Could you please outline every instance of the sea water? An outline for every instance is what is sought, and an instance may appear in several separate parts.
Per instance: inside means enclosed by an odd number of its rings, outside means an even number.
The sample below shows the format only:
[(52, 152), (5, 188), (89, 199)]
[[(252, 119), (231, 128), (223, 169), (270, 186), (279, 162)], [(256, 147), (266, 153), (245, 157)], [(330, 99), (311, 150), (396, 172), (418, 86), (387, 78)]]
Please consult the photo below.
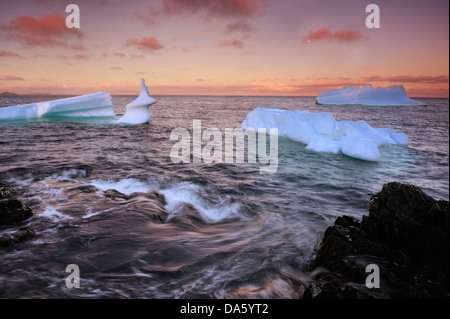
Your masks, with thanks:
[[(33, 210), (35, 216), (20, 225), (0, 228), (0, 236), (24, 226), (30, 226), (37, 233), (33, 239), (0, 252), (0, 298), (247, 298), (300, 298), (304, 287), (313, 282), (309, 267), (326, 229), (337, 217), (345, 214), (359, 218), (368, 214), (368, 203), (371, 196), (381, 190), (383, 184), (394, 181), (417, 185), (436, 199), (449, 200), (449, 99), (416, 99), (428, 105), (399, 107), (319, 106), (312, 97), (159, 96), (155, 96), (157, 103), (150, 107), (151, 123), (137, 126), (115, 125), (116, 118), (86, 119), (51, 119), (0, 122), (0, 181), (8, 182), (18, 190), (17, 198)], [(201, 120), (203, 126), (221, 129), (239, 127), (247, 114), (258, 107), (329, 112), (338, 120), (363, 120), (373, 127), (390, 127), (407, 134), (410, 140), (409, 146), (382, 145), (380, 162), (361, 161), (342, 155), (309, 151), (303, 144), (284, 138), (279, 138), (278, 171), (271, 175), (260, 175), (258, 164), (173, 163), (169, 155), (174, 142), (170, 140), (170, 133), (177, 127), (191, 128), (194, 120)], [(177, 217), (166, 223), (155, 223), (146, 213), (150, 203), (144, 196), (128, 201), (113, 200), (105, 197), (103, 191), (111, 189), (127, 194), (157, 190), (166, 196), (166, 211)], [(56, 99), (62, 97), (30, 96), (0, 97), (0, 107)], [(65, 284), (66, 266), (74, 263), (80, 268), (80, 288), (68, 289)], [(125, 113), (125, 107), (135, 96), (112, 96), (117, 116)]]

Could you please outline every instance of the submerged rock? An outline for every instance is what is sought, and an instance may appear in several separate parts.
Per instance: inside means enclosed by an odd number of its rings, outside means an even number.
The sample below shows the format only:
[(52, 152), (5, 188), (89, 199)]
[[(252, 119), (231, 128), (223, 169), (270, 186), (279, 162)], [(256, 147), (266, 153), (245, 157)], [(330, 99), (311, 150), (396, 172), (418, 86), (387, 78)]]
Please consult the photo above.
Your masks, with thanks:
[(161, 193), (155, 190), (148, 193), (133, 193), (129, 195), (124, 194), (113, 189), (102, 192), (105, 197), (114, 201), (127, 203), (128, 207), (148, 217), (153, 221), (157, 223), (165, 223), (170, 213), (166, 211), (164, 207), (167, 203), (164, 194)]
[(18, 231), (8, 235), (1, 235), (0, 238), (0, 247), (7, 248), (8, 248), (16, 244), (24, 242), (35, 237), (35, 233), (34, 230), (29, 227), (23, 227), (18, 230)]
[[(311, 265), (312, 269), (325, 269), (318, 273), (319, 281), (328, 276), (334, 277), (345, 283), (349, 283), (347, 293), (340, 292), (344, 298), (360, 298), (378, 290), (383, 291), (382, 295), (388, 298), (448, 298), (449, 294), (449, 201), (437, 201), (427, 195), (419, 187), (394, 182), (385, 185), (381, 191), (370, 199), (369, 215), (363, 217), (361, 222), (350, 216), (337, 217), (334, 225), (328, 228), (316, 256)], [(380, 267), (381, 289), (365, 289), (365, 280), (369, 274), (365, 272), (365, 267), (372, 262)], [(320, 285), (306, 289), (305, 298), (319, 298), (320, 293), (331, 298), (330, 287), (323, 291), (325, 286)], [(352, 283), (364, 287), (364, 292), (352, 287)]]
[(33, 214), (31, 209), (27, 207), (24, 207), (20, 201), (13, 199), (0, 199), (0, 226), (12, 225), (14, 224), (30, 218)]
[(1, 182), (0, 183), (0, 199), (3, 199), (10, 198), (16, 193), (16, 189), (5, 183)]
[[(2, 226), (9, 227), (28, 219), (34, 215), (30, 208), (24, 206), (20, 201), (13, 198), (16, 193), (16, 190), (7, 184), (0, 182), (0, 227), (3, 228)], [(34, 237), (35, 235), (34, 231), (28, 227), (23, 227), (16, 231), (7, 231), (6, 233), (0, 234), (0, 248), (8, 248), (18, 243), (21, 243)]]

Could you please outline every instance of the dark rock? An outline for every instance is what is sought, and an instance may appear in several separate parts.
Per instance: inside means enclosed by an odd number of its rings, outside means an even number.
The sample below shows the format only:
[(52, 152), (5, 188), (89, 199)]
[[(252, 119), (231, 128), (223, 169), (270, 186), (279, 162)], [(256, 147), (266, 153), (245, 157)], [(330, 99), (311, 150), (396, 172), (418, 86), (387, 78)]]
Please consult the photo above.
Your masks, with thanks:
[[(388, 296), (392, 298), (449, 298), (449, 201), (436, 201), (416, 186), (397, 183), (390, 183), (383, 186), (382, 190), (370, 199), (369, 215), (363, 217), (361, 222), (350, 216), (337, 217), (334, 225), (327, 229), (315, 259), (311, 263), (312, 268), (326, 268), (334, 276), (345, 282), (364, 284), (366, 276), (365, 267), (374, 259), (376, 264), (383, 264), (382, 275)], [(330, 287), (324, 287), (319, 294), (307, 289), (304, 297), (317, 298), (321, 295), (330, 298), (340, 298), (339, 294)], [(345, 298), (357, 299), (370, 296), (348, 285), (341, 294)], [(323, 270), (319, 278), (319, 288), (325, 277)]]
[(0, 183), (0, 199), (7, 199), (12, 198), (12, 196), (16, 193), (16, 189), (5, 183), (1, 182)]
[(362, 292), (355, 288), (350, 285), (347, 285), (343, 291), (342, 293), (344, 299), (374, 299), (371, 296), (363, 292)]
[(201, 215), (201, 214), (195, 206), (189, 203), (183, 203), (178, 206), (175, 210), (171, 212), (170, 216), (168, 219), (169, 222), (178, 224), (188, 229), (196, 230), (196, 229), (204, 227), (205, 223)]
[(333, 284), (329, 283), (328, 283), (323, 286), (322, 291), (313, 299), (344, 299), (344, 297), (340, 289), (335, 287)]
[(28, 227), (23, 227), (25, 228), (21, 228), (17, 231), (11, 234), (5, 235), (0, 236), (0, 247), (5, 248), (9, 248), (16, 244), (22, 243), (35, 237), (35, 231)]
[(167, 217), (169, 216), (169, 213), (156, 203), (152, 201), (149, 201), (145, 202), (145, 207), (141, 207), (139, 211), (143, 214), (147, 216), (153, 221), (158, 223), (162, 223), (167, 221)]
[(315, 299), (322, 291), (323, 286), (318, 284), (312, 284), (308, 286), (304, 293), (303, 298), (304, 299)]
[(348, 228), (352, 227), (351, 226), (355, 227), (359, 227), (360, 225), (360, 224), (359, 220), (354, 217), (343, 215), (345, 216), (339, 217), (337, 218), (334, 224)]
[(129, 200), (130, 198), (130, 197), (118, 191), (113, 189), (109, 189), (109, 190), (104, 191), (104, 196), (113, 200)]
[(383, 187), (382, 191), (372, 197), (368, 217), (363, 219), (361, 227), (370, 239), (375, 240), (387, 245), (392, 249), (404, 252), (409, 259), (411, 263), (434, 268), (438, 265), (447, 269), (449, 265), (449, 215), (448, 202), (442, 201), (437, 202), (431, 197), (423, 193), (421, 189), (415, 186), (396, 183), (389, 183)]
[(13, 199), (0, 199), (0, 226), (11, 225), (20, 222), (29, 218), (33, 215), (32, 211), (29, 207), (24, 207), (20, 201)]
[(310, 284), (304, 292), (303, 299), (374, 299), (371, 296), (355, 288), (350, 285), (347, 285), (344, 290), (336, 286), (336, 285), (332, 283), (327, 283), (323, 285), (321, 284)]
[(333, 225), (335, 226), (328, 227), (324, 235), (324, 238), (317, 254), (317, 255), (312, 264), (313, 268), (326, 266), (332, 261), (347, 254), (354, 252), (350, 237), (350, 229), (339, 225)]
[(130, 199), (133, 198), (140, 196), (143, 196), (153, 201), (153, 202), (161, 207), (163, 207), (168, 204), (167, 203), (165, 196), (165, 195), (156, 190), (148, 193), (132, 193), (129, 197)]
[(164, 207), (166, 204), (167, 206), (167, 201), (164, 195), (156, 190), (149, 193), (148, 194), (148, 198), (153, 200), (161, 206)]
[(92, 185), (84, 185), (77, 187), (78, 190), (83, 193), (94, 193), (99, 190), (94, 186)]

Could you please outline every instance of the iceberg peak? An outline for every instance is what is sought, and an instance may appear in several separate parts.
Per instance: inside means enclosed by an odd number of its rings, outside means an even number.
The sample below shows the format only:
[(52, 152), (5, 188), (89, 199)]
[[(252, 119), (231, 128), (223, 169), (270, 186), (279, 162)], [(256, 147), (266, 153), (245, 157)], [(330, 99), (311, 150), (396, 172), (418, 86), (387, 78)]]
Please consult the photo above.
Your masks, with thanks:
[(134, 125), (147, 123), (150, 121), (149, 108), (151, 105), (157, 102), (153, 97), (149, 96), (149, 92), (144, 80), (142, 77), (140, 84), (141, 88), (140, 95), (133, 101), (127, 104), (125, 113), (116, 123), (130, 124), (134, 124)]

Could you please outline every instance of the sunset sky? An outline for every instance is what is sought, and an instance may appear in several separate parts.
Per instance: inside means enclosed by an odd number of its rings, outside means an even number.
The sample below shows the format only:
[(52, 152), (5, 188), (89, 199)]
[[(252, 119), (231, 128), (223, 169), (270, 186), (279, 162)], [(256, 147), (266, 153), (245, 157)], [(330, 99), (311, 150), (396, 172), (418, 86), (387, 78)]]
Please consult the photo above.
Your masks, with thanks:
[[(7, 91), (21, 94), (42, 93), (65, 94), (81, 94), (104, 91), (114, 94), (138, 94), (140, 77), (145, 78), (151, 94), (204, 95), (271, 95), (312, 96), (341, 86), (372, 84), (376, 86), (403, 85), (411, 97), (449, 97), (449, 0), (443, 0), (228, 0), (23, 0), (0, 0), (0, 92)], [(80, 6), (81, 29), (68, 29), (65, 24), (66, 6), (71, 3)], [(374, 3), (380, 7), (381, 29), (366, 28), (366, 5)]]

